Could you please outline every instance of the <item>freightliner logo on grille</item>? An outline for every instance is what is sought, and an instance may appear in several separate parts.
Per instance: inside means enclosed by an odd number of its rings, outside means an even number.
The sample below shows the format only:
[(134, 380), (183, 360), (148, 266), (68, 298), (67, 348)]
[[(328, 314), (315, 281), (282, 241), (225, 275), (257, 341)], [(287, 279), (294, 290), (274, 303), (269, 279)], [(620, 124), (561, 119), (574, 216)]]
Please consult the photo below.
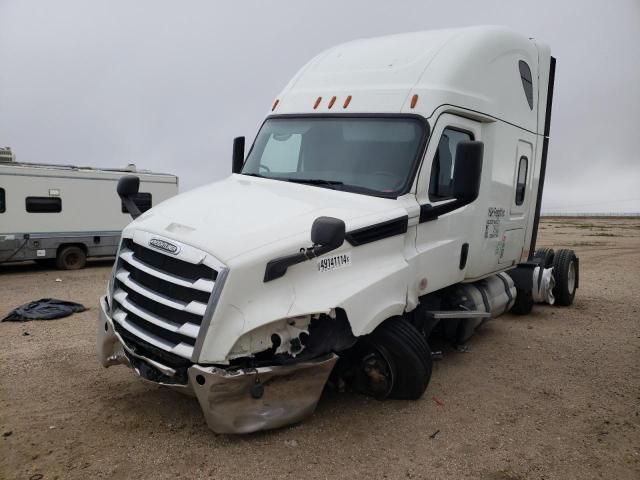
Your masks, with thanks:
[(157, 238), (153, 238), (149, 240), (149, 245), (164, 251), (175, 255), (179, 253), (180, 247), (164, 240), (162, 240)]

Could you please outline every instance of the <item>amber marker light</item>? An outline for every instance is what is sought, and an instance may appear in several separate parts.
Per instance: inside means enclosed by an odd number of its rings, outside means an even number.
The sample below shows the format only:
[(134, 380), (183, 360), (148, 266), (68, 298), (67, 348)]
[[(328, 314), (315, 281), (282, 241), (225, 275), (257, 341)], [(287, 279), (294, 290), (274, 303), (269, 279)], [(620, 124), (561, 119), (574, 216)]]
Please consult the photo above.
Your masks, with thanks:
[(352, 96), (350, 95), (348, 96), (347, 96), (345, 100), (343, 105), (343, 109), (346, 109), (350, 103)]
[(411, 100), (410, 107), (410, 108), (414, 109), (418, 101), (419, 96), (416, 94), (414, 94)]
[(322, 98), (320, 95), (316, 100), (313, 107), (314, 111), (318, 107), (322, 99)]
[(333, 96), (330, 100), (328, 106), (328, 107), (330, 110), (333, 106), (336, 100), (336, 96)]
[(279, 101), (280, 100), (276, 99), (273, 104), (271, 111), (274, 112), (277, 107), (279, 103)]

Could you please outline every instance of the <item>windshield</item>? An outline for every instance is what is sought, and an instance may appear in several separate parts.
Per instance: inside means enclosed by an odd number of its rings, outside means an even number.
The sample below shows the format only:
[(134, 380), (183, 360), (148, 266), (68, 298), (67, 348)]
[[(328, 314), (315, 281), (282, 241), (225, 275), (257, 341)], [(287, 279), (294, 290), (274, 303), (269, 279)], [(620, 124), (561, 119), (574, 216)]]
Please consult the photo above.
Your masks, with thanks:
[(267, 119), (260, 130), (243, 168), (243, 174), (310, 184), (335, 189), (384, 196), (396, 196), (405, 189), (412, 175), (426, 129), (425, 123), (416, 118), (400, 117), (291, 117)]

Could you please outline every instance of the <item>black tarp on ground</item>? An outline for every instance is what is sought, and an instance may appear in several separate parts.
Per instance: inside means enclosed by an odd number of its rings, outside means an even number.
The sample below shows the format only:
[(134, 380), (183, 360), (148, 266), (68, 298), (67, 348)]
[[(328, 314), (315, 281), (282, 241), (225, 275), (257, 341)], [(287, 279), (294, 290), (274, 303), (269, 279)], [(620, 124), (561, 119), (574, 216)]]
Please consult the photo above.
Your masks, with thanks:
[(87, 310), (82, 304), (62, 300), (45, 298), (22, 305), (16, 308), (7, 315), (2, 321), (19, 321), (21, 322), (33, 320), (48, 320), (66, 317), (74, 313)]

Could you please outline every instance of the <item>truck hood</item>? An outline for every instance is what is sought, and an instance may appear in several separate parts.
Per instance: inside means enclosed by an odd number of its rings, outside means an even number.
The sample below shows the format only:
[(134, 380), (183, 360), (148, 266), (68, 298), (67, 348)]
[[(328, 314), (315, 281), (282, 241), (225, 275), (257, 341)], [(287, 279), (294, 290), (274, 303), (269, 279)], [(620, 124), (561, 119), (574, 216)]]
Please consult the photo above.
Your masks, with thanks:
[(198, 188), (172, 198), (154, 207), (129, 225), (127, 229), (140, 229), (177, 240), (196, 247), (213, 255), (221, 261), (227, 262), (238, 256), (264, 246), (278, 242), (288, 244), (287, 240), (299, 242), (301, 233), (305, 235), (304, 240), (310, 242), (309, 237), (312, 223), (318, 216), (331, 216), (344, 220), (348, 230), (362, 227), (405, 215), (407, 210), (396, 200), (339, 191), (320, 187), (234, 174), (226, 179)]

